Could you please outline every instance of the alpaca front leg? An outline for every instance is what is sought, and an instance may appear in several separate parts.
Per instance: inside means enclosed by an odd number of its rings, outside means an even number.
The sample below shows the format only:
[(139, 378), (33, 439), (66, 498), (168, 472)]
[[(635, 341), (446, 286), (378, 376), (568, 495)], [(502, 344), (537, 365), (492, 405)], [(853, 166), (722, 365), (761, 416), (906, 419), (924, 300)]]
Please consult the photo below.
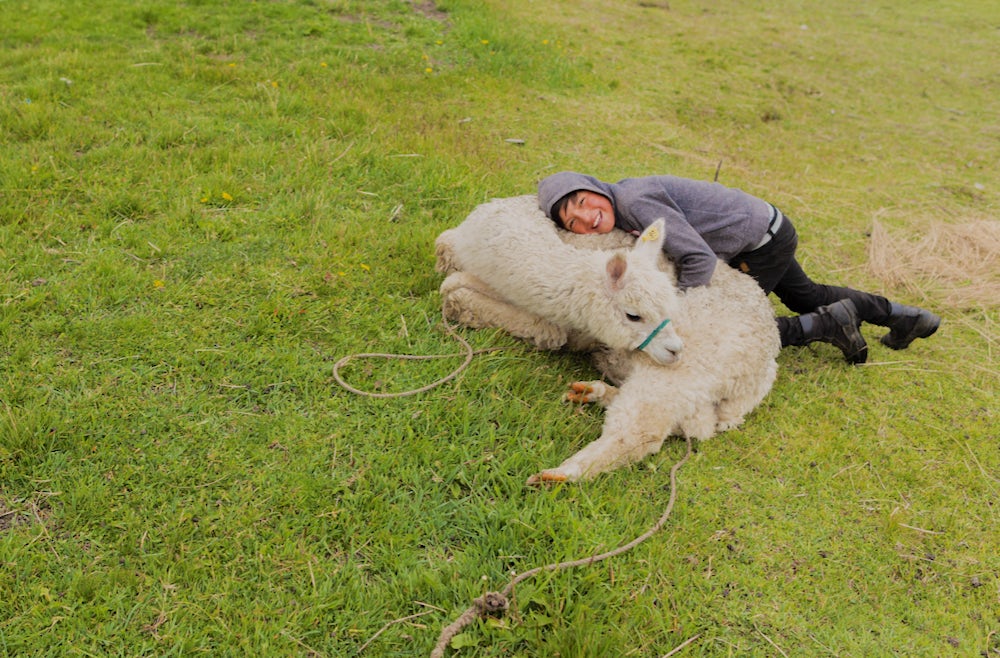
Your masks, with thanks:
[(607, 418), (600, 438), (590, 443), (556, 468), (547, 469), (530, 477), (526, 483), (530, 485), (586, 479), (639, 460), (660, 450), (673, 425), (673, 421), (662, 403), (658, 403), (654, 400), (644, 401), (631, 397), (619, 396), (617, 403), (608, 408)]
[(666, 436), (625, 437), (609, 436), (605, 435), (592, 442), (555, 468), (544, 470), (528, 478), (526, 484), (530, 486), (561, 482), (573, 482), (594, 477), (601, 473), (610, 471), (658, 452)]
[[(591, 381), (578, 381), (570, 384), (570, 389), (566, 394), (564, 399), (569, 402), (580, 404), (596, 403), (606, 408), (611, 404), (618, 394), (618, 388), (598, 380)], [(527, 484), (533, 486), (548, 483), (568, 481), (574, 481), (580, 478), (583, 472), (575, 460), (581, 453), (577, 453), (575, 457), (564, 462), (560, 467), (553, 469), (548, 469), (532, 476), (528, 479)], [(593, 446), (599, 441), (595, 441), (586, 448)]]

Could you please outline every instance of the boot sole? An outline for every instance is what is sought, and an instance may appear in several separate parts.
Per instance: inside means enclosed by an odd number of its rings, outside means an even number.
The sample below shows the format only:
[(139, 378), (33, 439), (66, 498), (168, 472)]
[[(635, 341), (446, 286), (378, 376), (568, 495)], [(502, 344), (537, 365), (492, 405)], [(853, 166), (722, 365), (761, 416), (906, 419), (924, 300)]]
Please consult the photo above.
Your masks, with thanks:
[(934, 334), (938, 330), (941, 321), (940, 317), (929, 312), (921, 315), (915, 325), (903, 339), (899, 340), (893, 339), (891, 332), (880, 339), (880, 342), (891, 349), (898, 350), (906, 349), (911, 344), (913, 340), (920, 338), (926, 338)]

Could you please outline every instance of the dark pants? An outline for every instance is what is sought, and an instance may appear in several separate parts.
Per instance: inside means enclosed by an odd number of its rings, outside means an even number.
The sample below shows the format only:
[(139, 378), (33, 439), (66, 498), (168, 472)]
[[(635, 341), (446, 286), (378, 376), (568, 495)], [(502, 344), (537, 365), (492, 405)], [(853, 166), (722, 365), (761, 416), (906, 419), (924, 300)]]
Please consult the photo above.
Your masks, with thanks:
[[(884, 297), (848, 288), (815, 283), (809, 278), (795, 258), (798, 239), (794, 226), (788, 217), (784, 216), (781, 224), (774, 236), (768, 243), (758, 249), (740, 254), (729, 261), (730, 265), (752, 276), (766, 293), (773, 292), (786, 307), (798, 314), (810, 313), (818, 308), (843, 299), (851, 299), (855, 304), (860, 320), (885, 327), (889, 318), (892, 303)], [(802, 344), (804, 340), (800, 323), (794, 318), (778, 317), (778, 323), (782, 346)]]

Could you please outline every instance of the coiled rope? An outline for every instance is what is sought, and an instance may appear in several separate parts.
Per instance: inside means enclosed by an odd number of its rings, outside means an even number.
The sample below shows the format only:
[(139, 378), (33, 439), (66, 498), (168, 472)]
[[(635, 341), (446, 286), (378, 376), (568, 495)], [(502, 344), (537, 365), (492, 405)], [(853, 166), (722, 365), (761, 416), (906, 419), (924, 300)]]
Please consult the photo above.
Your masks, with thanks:
[(453, 358), (462, 355), (462, 353), (427, 355), (394, 354), (386, 353), (362, 353), (345, 356), (336, 362), (333, 367), (333, 376), (337, 383), (347, 390), (358, 395), (376, 398), (394, 398), (415, 395), (430, 390), (455, 378), (470, 365), (475, 355), (507, 348), (496, 347), (474, 350), (469, 342), (455, 331), (442, 310), (442, 321), (447, 333), (460, 343), (464, 349), (464, 362), (446, 376), (431, 383), (415, 389), (397, 392), (383, 393), (361, 390), (347, 383), (340, 374), (340, 369), (354, 359), (371, 359), (375, 358), (391, 360), (426, 360), (448, 358)]

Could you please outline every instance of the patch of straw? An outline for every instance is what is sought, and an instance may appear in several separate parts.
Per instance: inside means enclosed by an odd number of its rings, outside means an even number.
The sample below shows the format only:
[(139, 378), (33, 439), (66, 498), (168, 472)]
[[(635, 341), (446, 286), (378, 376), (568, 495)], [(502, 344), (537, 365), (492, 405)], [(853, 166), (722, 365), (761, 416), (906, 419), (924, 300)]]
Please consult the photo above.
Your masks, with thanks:
[(889, 288), (906, 290), (912, 296), (924, 300), (933, 299), (936, 305), (944, 305), (959, 309), (980, 308), (984, 309), (1000, 307), (1000, 221), (984, 219), (959, 223), (929, 222), (925, 231), (912, 237), (890, 232), (876, 220), (873, 225), (869, 247), (868, 270)]

